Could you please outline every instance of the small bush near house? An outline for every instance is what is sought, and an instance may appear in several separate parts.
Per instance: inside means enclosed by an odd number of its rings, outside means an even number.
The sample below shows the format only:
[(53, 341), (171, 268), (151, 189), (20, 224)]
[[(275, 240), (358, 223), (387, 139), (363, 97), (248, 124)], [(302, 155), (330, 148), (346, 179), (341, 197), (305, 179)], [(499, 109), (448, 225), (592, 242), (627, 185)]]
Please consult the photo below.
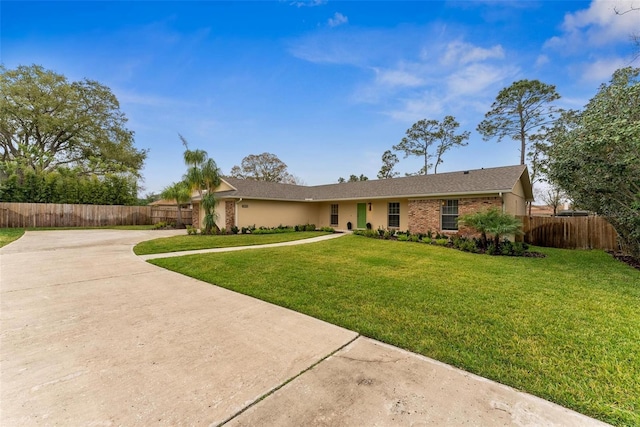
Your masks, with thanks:
[(235, 225), (231, 227), (231, 233), (234, 234), (234, 235), (239, 233), (239, 228)]
[(497, 246), (493, 240), (483, 247), (483, 239), (464, 237), (466, 236), (455, 235), (449, 236), (443, 233), (429, 231), (423, 234), (421, 233), (411, 234), (410, 231), (398, 232), (391, 230), (385, 230), (381, 228), (374, 230), (354, 230), (353, 234), (371, 238), (388, 240), (393, 239), (398, 241), (430, 244), (457, 249), (464, 252), (493, 255), (497, 255), (523, 257), (543, 257), (544, 255), (534, 252), (528, 251), (529, 247), (526, 243), (516, 242), (512, 242), (507, 239), (501, 240)]
[(321, 231), (326, 232), (335, 233), (335, 229), (331, 227), (323, 227), (322, 226)]
[(197, 228), (190, 225), (188, 225), (186, 226), (187, 234), (190, 235), (196, 235), (198, 234), (198, 230)]
[(247, 227), (242, 227), (241, 230), (241, 234), (249, 234), (253, 232), (256, 228), (255, 229), (255, 225)]
[(403, 233), (398, 233), (397, 236), (397, 240), (400, 241), (409, 241), (409, 236), (407, 234)]
[(252, 231), (252, 234), (275, 234), (282, 233), (295, 232), (295, 229), (293, 227), (283, 226), (280, 226), (271, 228), (265, 227), (260, 227)]

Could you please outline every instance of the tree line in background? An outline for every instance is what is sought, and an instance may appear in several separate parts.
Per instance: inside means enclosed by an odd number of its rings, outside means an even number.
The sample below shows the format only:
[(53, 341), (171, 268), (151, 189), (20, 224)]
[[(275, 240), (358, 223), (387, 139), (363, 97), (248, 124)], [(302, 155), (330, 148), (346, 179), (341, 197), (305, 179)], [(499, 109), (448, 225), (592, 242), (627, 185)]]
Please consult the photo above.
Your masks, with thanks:
[[(528, 164), (532, 184), (545, 182), (545, 190), (539, 193), (540, 198), (554, 208), (554, 213), (563, 200), (570, 199), (575, 207), (593, 212), (606, 218), (617, 231), (625, 251), (636, 258), (640, 258), (640, 69), (627, 67), (616, 71), (608, 84), (601, 85), (597, 93), (582, 110), (562, 110), (553, 103), (561, 98), (554, 86), (535, 80), (520, 80), (501, 90), (477, 129), (485, 141), (511, 139), (519, 142), (520, 164)], [(405, 157), (418, 156), (424, 160), (424, 166), (416, 174), (427, 174), (432, 167), (435, 174), (444, 153), (451, 148), (465, 145), (469, 132), (456, 133), (458, 124), (452, 116), (446, 116), (444, 120), (420, 120), (406, 131), (406, 135), (392, 150), (404, 153)], [(393, 178), (400, 174), (393, 170), (399, 159), (390, 149), (382, 154), (382, 166), (378, 174), (379, 179)], [(350, 181), (367, 180), (366, 176), (351, 175)]]
[(20, 66), (11, 71), (0, 65), (0, 200), (22, 202), (109, 204), (137, 204), (137, 182), (148, 151), (134, 148), (133, 132), (126, 128), (127, 120), (115, 96), (108, 87), (89, 79), (71, 82), (64, 76), (37, 66)]
[[(0, 65), (0, 201), (112, 204), (137, 204), (137, 182), (148, 151), (134, 148), (132, 132), (126, 128), (127, 120), (111, 90), (97, 82), (89, 80), (70, 82), (63, 76), (33, 64), (9, 70)], [(628, 67), (616, 71), (609, 83), (603, 85), (582, 111), (558, 109), (554, 104), (560, 97), (554, 86), (535, 80), (520, 80), (501, 90), (476, 130), (487, 140), (513, 139), (520, 144), (520, 164), (528, 164), (533, 183), (546, 182), (552, 190), (547, 196), (556, 203), (562, 196), (571, 199), (577, 207), (602, 215), (615, 227), (628, 252), (640, 258), (640, 69)], [(469, 131), (458, 132), (459, 124), (452, 115), (441, 120), (421, 119), (408, 129), (400, 142), (384, 152), (378, 178), (387, 179), (400, 175), (393, 169), (399, 161), (396, 152), (419, 157), (425, 162), (417, 174), (436, 173), (449, 149), (467, 145)], [(178, 201), (197, 191), (205, 211), (204, 225), (207, 233), (215, 230), (215, 199), (212, 191), (220, 182), (220, 172), (215, 163), (203, 150), (190, 150), (185, 139), (180, 136), (185, 148), (184, 158), (187, 169), (183, 182), (167, 187), (163, 194)], [(273, 153), (246, 156), (239, 165), (232, 168), (231, 177), (298, 184), (303, 182), (287, 171), (287, 166)], [(364, 175), (352, 174), (347, 181), (363, 181), (369, 179)]]

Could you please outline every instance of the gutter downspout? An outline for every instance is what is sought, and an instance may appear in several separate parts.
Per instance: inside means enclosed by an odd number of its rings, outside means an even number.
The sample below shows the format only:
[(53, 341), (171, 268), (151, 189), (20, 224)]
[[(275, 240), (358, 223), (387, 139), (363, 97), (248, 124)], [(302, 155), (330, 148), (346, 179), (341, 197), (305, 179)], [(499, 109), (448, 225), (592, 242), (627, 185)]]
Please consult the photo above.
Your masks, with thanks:
[(503, 192), (499, 192), (499, 197), (501, 198), (502, 202), (502, 213), (506, 213), (505, 200), (504, 202)]

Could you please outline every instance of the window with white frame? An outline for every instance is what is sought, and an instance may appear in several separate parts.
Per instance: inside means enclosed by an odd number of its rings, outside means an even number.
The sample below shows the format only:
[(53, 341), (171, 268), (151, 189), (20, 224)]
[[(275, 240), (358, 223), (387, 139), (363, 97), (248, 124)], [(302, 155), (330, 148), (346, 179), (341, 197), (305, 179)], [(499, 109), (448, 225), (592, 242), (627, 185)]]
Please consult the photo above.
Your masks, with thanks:
[(458, 200), (442, 200), (441, 217), (441, 230), (458, 230)]
[(400, 202), (392, 202), (388, 204), (388, 228), (400, 228)]
[(339, 224), (338, 211), (338, 204), (331, 204), (330, 211), (330, 225), (332, 226), (336, 226)]

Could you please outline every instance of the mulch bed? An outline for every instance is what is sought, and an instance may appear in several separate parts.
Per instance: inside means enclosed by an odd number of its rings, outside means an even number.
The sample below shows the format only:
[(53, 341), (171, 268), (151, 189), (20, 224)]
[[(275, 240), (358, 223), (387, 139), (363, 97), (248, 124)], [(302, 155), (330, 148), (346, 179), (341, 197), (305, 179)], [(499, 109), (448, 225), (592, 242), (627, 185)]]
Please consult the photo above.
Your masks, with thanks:
[(620, 252), (608, 251), (606, 252), (608, 253), (616, 259), (629, 265), (634, 268), (640, 270), (640, 260)]

